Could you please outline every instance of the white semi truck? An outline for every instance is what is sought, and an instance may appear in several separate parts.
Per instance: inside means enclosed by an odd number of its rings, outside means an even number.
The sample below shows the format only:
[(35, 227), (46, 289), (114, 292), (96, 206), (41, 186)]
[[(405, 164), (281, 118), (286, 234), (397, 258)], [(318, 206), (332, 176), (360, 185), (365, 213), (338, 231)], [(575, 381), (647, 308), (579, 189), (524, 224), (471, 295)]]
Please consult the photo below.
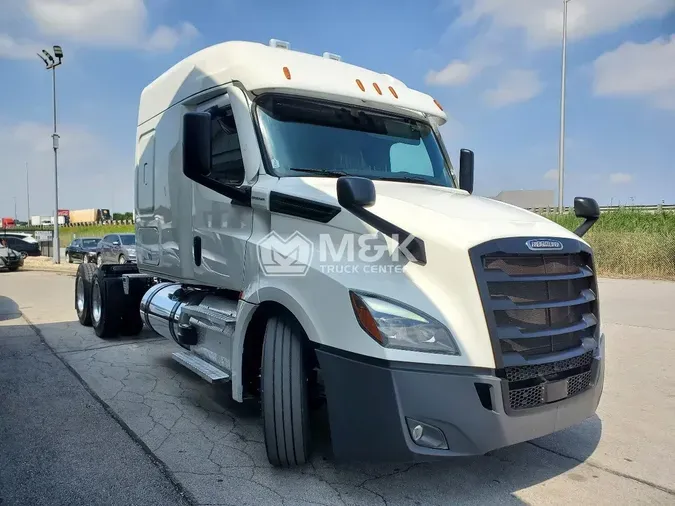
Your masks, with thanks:
[(582, 237), (601, 214), (594, 199), (576, 197), (575, 212), (586, 221), (573, 233), (540, 216), (507, 204), (473, 195), (473, 152), (460, 151), (459, 174), (455, 173), (438, 129), (447, 119), (439, 102), (392, 77), (345, 63), (336, 54), (312, 55), (291, 50), (287, 43), (273, 39), (269, 44), (231, 41), (203, 49), (175, 65), (142, 91), (138, 118), (135, 177), (135, 222), (138, 265), (80, 265), (76, 278), (75, 305), (81, 324), (92, 325), (99, 337), (139, 333), (144, 325), (176, 343), (175, 359), (209, 382), (224, 382), (237, 402), (252, 397), (260, 399), (268, 459), (276, 466), (302, 465), (311, 453), (310, 410), (325, 401), (335, 458), (409, 461), (478, 454), (548, 434), (585, 420), (594, 413), (601, 396), (604, 374), (604, 336), (600, 329), (598, 293), (592, 250)]

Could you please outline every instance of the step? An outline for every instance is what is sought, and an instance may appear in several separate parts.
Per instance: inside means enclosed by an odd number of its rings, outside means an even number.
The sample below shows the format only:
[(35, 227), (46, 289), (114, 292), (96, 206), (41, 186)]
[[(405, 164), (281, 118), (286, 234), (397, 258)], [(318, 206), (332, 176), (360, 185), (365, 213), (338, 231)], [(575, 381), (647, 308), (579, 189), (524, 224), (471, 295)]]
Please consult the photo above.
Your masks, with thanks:
[(222, 333), (232, 332), (236, 323), (236, 305), (234, 305), (232, 311), (224, 311), (212, 308), (201, 306), (185, 306), (182, 311), (183, 323), (187, 323), (191, 325), (196, 325), (211, 330)]
[(172, 352), (172, 358), (210, 383), (213, 383), (225, 381), (229, 379), (229, 374), (208, 362), (200, 358), (194, 354), (188, 351)]

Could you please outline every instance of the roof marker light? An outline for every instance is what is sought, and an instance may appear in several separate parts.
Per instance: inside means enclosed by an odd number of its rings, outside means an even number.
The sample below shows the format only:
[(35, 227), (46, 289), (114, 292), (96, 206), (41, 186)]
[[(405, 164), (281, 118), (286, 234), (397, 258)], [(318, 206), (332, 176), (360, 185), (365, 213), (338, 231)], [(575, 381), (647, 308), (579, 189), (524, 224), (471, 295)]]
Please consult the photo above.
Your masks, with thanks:
[(283, 72), (286, 78), (289, 80), (291, 79), (291, 75), (290, 71), (288, 67), (283, 67)]
[(280, 40), (278, 39), (270, 39), (269, 44), (269, 46), (276, 48), (285, 49), (290, 50), (291, 47), (289, 42)]
[(356, 79), (356, 83), (361, 90), (361, 91), (365, 92), (365, 87), (362, 82), (358, 79)]
[(377, 83), (373, 83), (373, 86), (376, 91), (379, 95), (382, 95), (382, 92), (378, 84)]
[(324, 52), (323, 55), (323, 57), (337, 61), (341, 61), (341, 56), (333, 53), (328, 52)]
[(443, 111), (443, 108), (439, 102), (435, 99), (434, 98), (434, 102), (438, 108), (442, 111)]
[(394, 98), (398, 99), (398, 95), (394, 88), (390, 86), (389, 85), (389, 90), (394, 97)]

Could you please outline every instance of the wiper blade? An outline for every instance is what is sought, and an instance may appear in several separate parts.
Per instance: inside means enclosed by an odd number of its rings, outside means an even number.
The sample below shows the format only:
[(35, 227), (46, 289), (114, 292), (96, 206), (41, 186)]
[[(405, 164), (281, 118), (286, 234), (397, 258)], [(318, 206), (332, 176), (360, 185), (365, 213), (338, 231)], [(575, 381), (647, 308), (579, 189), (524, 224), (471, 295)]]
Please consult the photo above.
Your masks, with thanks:
[(312, 173), (316, 174), (330, 177), (334, 177), (349, 176), (347, 172), (340, 170), (336, 170), (317, 168), (290, 168), (291, 171), (303, 172)]

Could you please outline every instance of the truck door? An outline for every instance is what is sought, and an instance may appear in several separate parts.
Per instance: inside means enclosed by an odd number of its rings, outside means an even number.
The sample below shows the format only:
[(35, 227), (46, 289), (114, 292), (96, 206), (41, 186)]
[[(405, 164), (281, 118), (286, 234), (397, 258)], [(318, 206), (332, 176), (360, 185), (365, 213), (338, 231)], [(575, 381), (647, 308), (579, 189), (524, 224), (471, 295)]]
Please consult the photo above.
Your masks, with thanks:
[[(232, 200), (202, 185), (193, 183), (193, 258), (195, 279), (201, 283), (238, 291), (243, 288), (245, 248), (252, 231), (252, 211), (250, 207), (234, 204)], [(211, 124), (212, 146), (212, 170), (209, 177), (226, 184), (238, 186), (245, 182), (245, 172), (237, 124), (237, 120), (234, 116), (228, 95), (223, 95), (200, 106), (199, 110), (211, 112), (213, 119)]]

